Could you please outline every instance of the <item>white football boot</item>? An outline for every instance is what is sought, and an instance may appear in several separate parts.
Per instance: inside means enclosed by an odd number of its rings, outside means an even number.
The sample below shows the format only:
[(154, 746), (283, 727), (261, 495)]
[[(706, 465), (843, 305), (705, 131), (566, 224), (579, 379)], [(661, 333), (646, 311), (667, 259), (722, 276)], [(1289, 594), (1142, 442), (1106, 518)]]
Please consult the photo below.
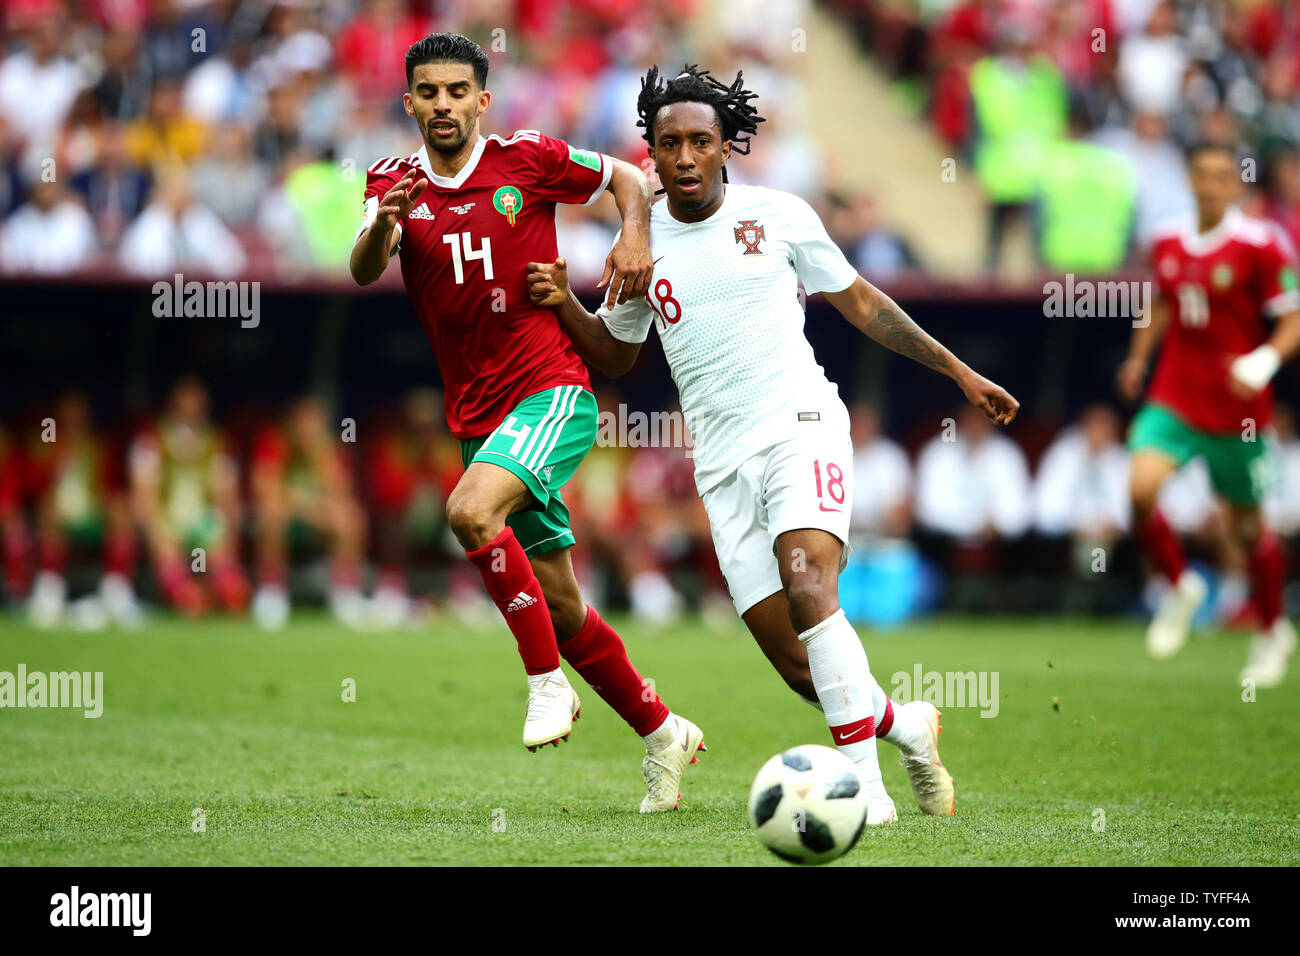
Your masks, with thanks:
[(256, 591), (251, 604), (251, 612), (256, 625), (263, 630), (278, 631), (284, 628), (289, 618), (291, 609), (288, 591), (282, 584), (262, 584)]
[(1175, 655), (1185, 644), (1188, 638), (1193, 617), (1205, 598), (1208, 590), (1204, 579), (1194, 571), (1185, 569), (1175, 585), (1167, 590), (1156, 613), (1147, 630), (1146, 644), (1149, 654), (1156, 659), (1166, 659)]
[(925, 728), (925, 736), (914, 752), (900, 756), (899, 763), (907, 772), (915, 799), (922, 812), (929, 815), (952, 816), (955, 811), (955, 782), (941, 761), (938, 750), (938, 738), (942, 728), (939, 722), (941, 714), (931, 702), (913, 701), (902, 706), (916, 712), (913, 719), (919, 720)]
[(869, 796), (866, 820), (866, 825), (873, 826), (897, 822), (898, 818), (894, 803), (887, 795), (883, 796)]
[(46, 570), (38, 573), (27, 605), (27, 613), (30, 624), (41, 629), (51, 629), (58, 625), (64, 616), (67, 592), (65, 579), (59, 573)]
[(1240, 681), (1252, 680), (1257, 687), (1271, 688), (1279, 685), (1285, 676), (1288, 659), (1296, 648), (1296, 633), (1289, 620), (1284, 616), (1278, 619), (1269, 631), (1252, 635), (1251, 646), (1247, 662), (1239, 676)]
[(866, 825), (872, 826), (896, 822), (898, 818), (895, 805), (885, 788), (878, 766), (876, 766), (874, 780), (866, 780), (859, 767), (858, 776), (863, 788), (867, 804)]
[(120, 627), (132, 630), (137, 629), (143, 624), (143, 613), (129, 578), (124, 574), (114, 572), (105, 574), (101, 579), (99, 590), (100, 598), (112, 621)]
[(330, 592), (328, 601), (331, 612), (337, 621), (350, 630), (361, 631), (371, 629), (370, 603), (356, 587), (333, 587)]
[(68, 603), (65, 616), (66, 624), (75, 630), (82, 632), (96, 632), (104, 630), (111, 622), (111, 617), (97, 594), (88, 594)]
[(371, 601), (371, 609), (375, 627), (380, 630), (392, 630), (403, 626), (410, 620), (412, 603), (404, 589), (388, 585), (383, 585), (376, 589)]
[(702, 730), (686, 719), (670, 713), (667, 719), (676, 723), (671, 738), (666, 739), (662, 746), (653, 749), (647, 742), (647, 752), (642, 764), (642, 774), (649, 790), (639, 806), (642, 814), (676, 810), (680, 799), (680, 781), (687, 766), (698, 762), (697, 752), (706, 752)]
[(571, 733), (572, 723), (580, 717), (580, 700), (560, 668), (546, 674), (529, 676), (529, 693), (523, 737), (523, 744), (531, 753), (548, 744), (555, 746), (562, 740), (567, 740)]

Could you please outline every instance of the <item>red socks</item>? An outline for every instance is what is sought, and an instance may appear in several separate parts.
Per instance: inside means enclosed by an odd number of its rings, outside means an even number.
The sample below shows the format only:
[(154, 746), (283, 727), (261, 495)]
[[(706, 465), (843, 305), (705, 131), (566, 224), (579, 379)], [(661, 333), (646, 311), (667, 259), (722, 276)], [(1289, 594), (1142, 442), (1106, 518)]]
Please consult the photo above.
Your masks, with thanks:
[(61, 540), (47, 538), (39, 541), (38, 548), (38, 563), (41, 571), (51, 571), (63, 575), (67, 559), (67, 548)]
[(242, 610), (248, 604), (249, 594), (249, 585), (238, 562), (228, 557), (213, 560), (211, 580), (216, 595), (223, 607), (230, 611)]
[(497, 604), (516, 639), (527, 674), (539, 674), (558, 669), (560, 653), (578, 673), (638, 734), (644, 737), (660, 727), (668, 717), (669, 710), (628, 659), (624, 644), (614, 630), (588, 605), (586, 619), (577, 634), (557, 647), (553, 624), (539, 584), (529, 562), (512, 529), (507, 527), (488, 544), (466, 554), (479, 569), (491, 599)]
[(1158, 509), (1153, 509), (1149, 516), (1138, 528), (1138, 539), (1141, 547), (1160, 573), (1172, 584), (1176, 584), (1186, 566), (1186, 560), (1181, 544), (1162, 514)]
[(335, 559), (331, 568), (331, 587), (336, 590), (359, 590), (362, 576), (360, 564), (353, 558)]
[(478, 568), (490, 597), (498, 607), (515, 637), (526, 671), (529, 675), (546, 673), (559, 667), (559, 655), (552, 621), (539, 584), (529, 562), (512, 529), (508, 527), (482, 548), (467, 552), (467, 556)]
[(4, 584), (11, 597), (21, 597), (26, 595), (30, 587), (30, 575), (28, 569), (28, 561), (30, 541), (20, 521), (6, 521), (3, 525), (3, 548)]
[(565, 659), (606, 703), (626, 721), (638, 735), (645, 736), (660, 728), (670, 713), (651, 685), (644, 680), (628, 658), (624, 644), (617, 634), (600, 616), (594, 608), (588, 606), (586, 619), (581, 629), (559, 648)]
[(104, 569), (107, 574), (119, 574), (129, 579), (134, 576), (136, 563), (136, 549), (135, 540), (131, 531), (108, 531), (104, 546)]
[(1268, 630), (1282, 614), (1284, 566), (1283, 552), (1277, 534), (1264, 527), (1250, 556), (1249, 567), (1251, 586), (1251, 596), (1259, 615), (1261, 629)]
[[(1268, 629), (1282, 613), (1282, 596), (1284, 573), (1284, 558), (1280, 542), (1276, 534), (1268, 528), (1264, 528), (1249, 558), (1249, 572), (1251, 584), (1251, 597), (1259, 615), (1261, 628)], [(1138, 535), (1141, 546), (1158, 570), (1172, 584), (1176, 584), (1186, 566), (1186, 560), (1180, 543), (1157, 508), (1138, 528)]]

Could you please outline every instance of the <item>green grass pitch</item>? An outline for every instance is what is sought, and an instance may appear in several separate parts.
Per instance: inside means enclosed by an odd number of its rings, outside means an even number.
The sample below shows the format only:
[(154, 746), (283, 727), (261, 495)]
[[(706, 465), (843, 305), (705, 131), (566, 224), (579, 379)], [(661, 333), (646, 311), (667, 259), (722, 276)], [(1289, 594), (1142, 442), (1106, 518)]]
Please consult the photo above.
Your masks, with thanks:
[[(73, 710), (0, 709), (0, 865), (585, 864), (782, 865), (753, 839), (744, 812), (750, 779), (767, 757), (793, 743), (830, 743), (822, 716), (787, 691), (742, 629), (715, 633), (693, 623), (654, 630), (618, 620), (634, 660), (671, 706), (702, 726), (710, 750), (685, 776), (679, 812), (641, 817), (640, 742), (582, 683), (583, 716), (569, 743), (531, 755), (519, 743), (526, 690), (512, 640), (502, 626), (480, 632), (450, 624), (386, 635), (348, 634), (321, 616), (302, 614), (282, 634), (264, 635), (245, 622), (157, 619), (137, 634), (37, 633), (11, 620), (0, 621), (0, 671), (104, 671), (104, 714), (92, 720)], [(856, 849), (833, 865), (1028, 864), (1295, 864), (1300, 730), (1296, 677), (1246, 703), (1234, 678), (1246, 654), (1241, 636), (1198, 638), (1170, 663), (1146, 659), (1139, 623), (937, 619), (887, 634), (864, 633), (874, 673), (888, 690), (895, 671), (997, 671), (1000, 712), (985, 719), (975, 707), (944, 709), (943, 757), (957, 780), (957, 816), (942, 820), (919, 815), (892, 746), (880, 744), (885, 779), (901, 814), (898, 824), (867, 830)], [(343, 701), (344, 680), (355, 680), (356, 702)]]

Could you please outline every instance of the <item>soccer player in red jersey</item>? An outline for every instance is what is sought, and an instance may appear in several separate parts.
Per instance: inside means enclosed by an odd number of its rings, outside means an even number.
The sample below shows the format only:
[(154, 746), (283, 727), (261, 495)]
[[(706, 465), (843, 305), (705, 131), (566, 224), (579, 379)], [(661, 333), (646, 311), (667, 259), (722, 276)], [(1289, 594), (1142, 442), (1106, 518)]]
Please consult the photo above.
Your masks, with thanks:
[(127, 454), (132, 511), (146, 543), (163, 597), (185, 616), (198, 616), (215, 601), (231, 612), (245, 607), (249, 588), (238, 559), (238, 531), (241, 521), (238, 468), (226, 437), (210, 420), (207, 389), (195, 376), (183, 376), (173, 386), (164, 415), (135, 438)]
[(601, 288), (608, 286), (609, 305), (645, 295), (653, 268), (648, 243), (649, 187), (636, 167), (529, 130), (505, 138), (479, 135), (479, 118), (490, 106), (487, 56), (477, 44), (457, 34), (438, 33), (413, 44), (406, 55), (406, 112), (417, 121), (424, 143), (411, 157), (382, 159), (368, 170), (364, 220), (350, 260), (352, 276), (362, 286), (379, 279), (393, 253), (399, 254), (404, 284), (433, 348), (444, 384), (449, 431), (459, 440), (466, 471), (447, 502), (448, 522), (516, 638), (530, 686), (523, 741), (530, 751), (568, 737), (580, 703), (558, 663), (562, 656), (646, 742), (643, 772), (648, 788), (641, 812), (675, 809), (681, 772), (704, 745), (700, 728), (668, 710), (629, 661), (621, 639), (582, 598), (568, 552), (574, 541), (561, 491), (595, 441), (598, 413), (585, 366), (551, 310), (531, 304), (525, 278), (528, 263), (556, 258), (555, 204), (595, 202), (606, 189), (613, 194), (622, 218), (622, 232), (607, 260)]
[(273, 423), (261, 429), (252, 446), (249, 487), (256, 523), (255, 543), (259, 582), (252, 604), (253, 619), (264, 630), (278, 630), (286, 624), (291, 610), (288, 580), (290, 550), (294, 542), (322, 543), (329, 551), (331, 568), (328, 604), (336, 619), (351, 629), (369, 628), (369, 607), (361, 592), (361, 567), (367, 531), (366, 515), (354, 491), (349, 460), (332, 438), (322, 400), (308, 395), (292, 404), (282, 426)]
[[(406, 570), (417, 548), (442, 566), (453, 550), (444, 544), (446, 525), (445, 504), (463, 471), (458, 444), (448, 435), (443, 419), (443, 399), (435, 389), (420, 386), (407, 394), (402, 414), (381, 426), (379, 436), (369, 441), (364, 454), (368, 488), (374, 514), (376, 550), (379, 570), (372, 606), (374, 626), (384, 629), (400, 626), (409, 620), (413, 607), (409, 592)], [(455, 595), (458, 581), (449, 581), (449, 590)], [(468, 570), (457, 566), (456, 572)]]
[(30, 583), (29, 553), (31, 549), (31, 537), (26, 524), (24, 513), (25, 498), (23, 476), (26, 468), (21, 449), (4, 427), (0, 424), (0, 551), (4, 555), (0, 566), (3, 570), (0, 579), (0, 600), (7, 596), (16, 601), (28, 596)]
[(111, 442), (97, 432), (86, 395), (73, 389), (59, 398), (51, 424), (58, 432), (30, 445), (27, 457), (28, 486), (35, 505), (38, 572), (28, 610), (30, 619), (39, 627), (55, 627), (64, 617), (67, 587), (64, 575), (71, 551), (99, 548), (103, 557), (103, 570), (97, 602), (110, 620), (127, 627), (138, 625), (141, 615), (131, 582), (135, 571), (136, 541), (127, 499)]
[(1245, 216), (1234, 204), (1242, 189), (1236, 159), (1229, 148), (1208, 145), (1195, 147), (1188, 158), (1198, 221), (1172, 225), (1155, 236), (1151, 253), (1158, 288), (1146, 325), (1135, 330), (1128, 356), (1118, 372), (1118, 389), (1129, 401), (1138, 398), (1153, 352), (1162, 346), (1145, 402), (1132, 424), (1128, 444), (1133, 453), (1131, 487), (1135, 526), (1141, 545), (1157, 569), (1172, 585), (1147, 632), (1147, 649), (1156, 658), (1172, 657), (1185, 643), (1192, 617), (1206, 594), (1206, 583), (1187, 567), (1182, 548), (1155, 504), (1161, 484), (1191, 458), (1205, 458), (1216, 492), (1228, 502), (1233, 533), (1250, 554), (1251, 598), (1261, 620), (1242, 677), (1264, 687), (1280, 683), (1296, 641), (1294, 631), (1282, 610), (1283, 560), (1277, 536), (1261, 524), (1260, 504), (1275, 470), (1270, 431), (1273, 400), (1271, 381), (1279, 366), (1300, 351), (1300, 299), (1293, 248), (1277, 225)]

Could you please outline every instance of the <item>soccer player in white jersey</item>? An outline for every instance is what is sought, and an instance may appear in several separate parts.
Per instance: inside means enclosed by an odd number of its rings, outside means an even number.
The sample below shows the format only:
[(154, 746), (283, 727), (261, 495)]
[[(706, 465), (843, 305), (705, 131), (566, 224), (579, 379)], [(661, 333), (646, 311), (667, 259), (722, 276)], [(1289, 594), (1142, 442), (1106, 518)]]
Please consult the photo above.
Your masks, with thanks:
[(657, 264), (648, 294), (590, 315), (569, 290), (563, 261), (530, 264), (530, 294), (538, 304), (554, 306), (579, 351), (595, 368), (613, 377), (629, 370), (652, 324), (659, 334), (694, 442), (697, 487), (708, 513), (715, 547), (737, 611), (769, 659), (791, 688), (823, 711), (837, 747), (855, 762), (869, 799), (869, 824), (898, 819), (883, 783), (875, 749), (878, 735), (898, 746), (918, 803), (924, 813), (950, 815), (954, 807), (954, 782), (938, 758), (939, 711), (930, 703), (913, 702), (895, 709), (871, 674), (863, 645), (838, 604), (837, 580), (846, 556), (853, 475), (848, 415), (835, 385), (828, 381), (805, 337), (798, 283), (810, 294), (821, 292), (850, 322), (875, 341), (950, 377), (995, 423), (1011, 423), (1020, 406), (1008, 393), (961, 362), (852, 268), (807, 203), (791, 193), (727, 183), (724, 166), (733, 151), (744, 154), (760, 120), (740, 76), (728, 87), (692, 66), (665, 84), (653, 67), (643, 82), (637, 108), (666, 197), (651, 213), (651, 248)]

